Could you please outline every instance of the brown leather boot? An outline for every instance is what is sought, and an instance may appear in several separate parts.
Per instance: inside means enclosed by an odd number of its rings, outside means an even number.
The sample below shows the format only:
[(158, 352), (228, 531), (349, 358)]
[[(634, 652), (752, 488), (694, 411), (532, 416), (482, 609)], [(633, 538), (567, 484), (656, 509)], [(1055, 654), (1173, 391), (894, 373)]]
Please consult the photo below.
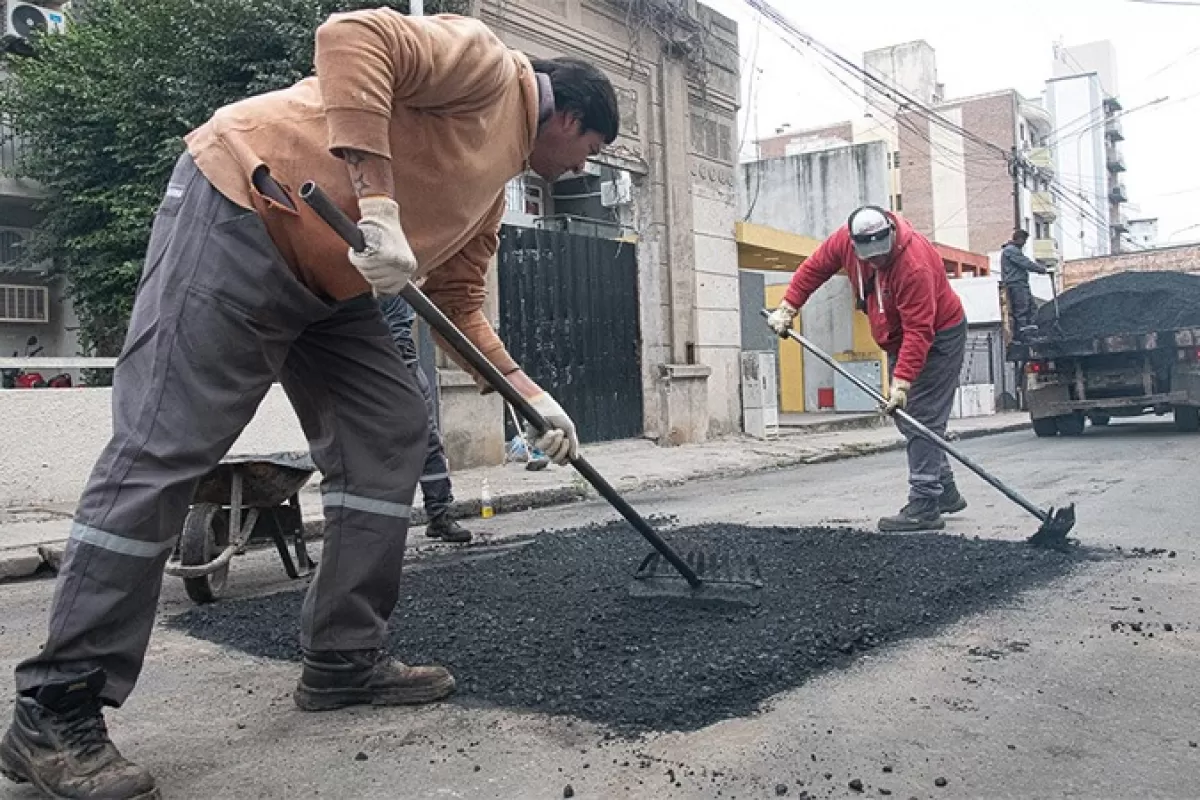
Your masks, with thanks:
[(302, 673), (294, 695), (295, 704), (304, 711), (330, 710), (353, 705), (413, 705), (430, 703), (443, 699), (455, 690), (455, 680), (449, 671), (439, 666), (409, 666), (392, 659), (380, 650), (304, 652)]
[(11, 726), (0, 743), (0, 774), (17, 783), (31, 783), (48, 796), (70, 800), (158, 800), (160, 793), (150, 772), (123, 758), (108, 736), (99, 695), (106, 679), (102, 670), (96, 670), (75, 680), (43, 685), (32, 695), (18, 696)]

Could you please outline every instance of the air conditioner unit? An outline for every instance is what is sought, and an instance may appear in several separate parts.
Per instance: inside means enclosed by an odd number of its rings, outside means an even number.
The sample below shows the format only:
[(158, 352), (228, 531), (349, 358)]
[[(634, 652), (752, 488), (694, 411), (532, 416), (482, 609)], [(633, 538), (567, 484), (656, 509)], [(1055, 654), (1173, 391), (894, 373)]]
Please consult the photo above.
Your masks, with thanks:
[(66, 26), (66, 18), (63, 12), (17, 0), (6, 0), (6, 36), (27, 40), (36, 32), (62, 33)]

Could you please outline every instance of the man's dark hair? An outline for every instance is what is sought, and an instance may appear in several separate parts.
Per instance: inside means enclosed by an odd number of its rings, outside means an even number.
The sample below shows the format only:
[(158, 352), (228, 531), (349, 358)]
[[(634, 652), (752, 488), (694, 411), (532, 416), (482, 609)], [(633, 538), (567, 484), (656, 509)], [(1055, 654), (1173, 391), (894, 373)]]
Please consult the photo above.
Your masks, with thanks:
[(1012, 239), (1014, 241), (1021, 239), (1028, 239), (1029, 234), (1026, 230), (1022, 229), (1016, 229), (1013, 234)]
[(592, 64), (581, 59), (569, 57), (550, 59), (530, 59), (535, 72), (544, 73), (549, 77), (553, 92), (556, 111), (564, 111), (580, 119), (583, 132), (595, 131), (601, 134), (607, 144), (611, 144), (617, 137), (620, 125), (620, 115), (613, 86), (605, 74)]

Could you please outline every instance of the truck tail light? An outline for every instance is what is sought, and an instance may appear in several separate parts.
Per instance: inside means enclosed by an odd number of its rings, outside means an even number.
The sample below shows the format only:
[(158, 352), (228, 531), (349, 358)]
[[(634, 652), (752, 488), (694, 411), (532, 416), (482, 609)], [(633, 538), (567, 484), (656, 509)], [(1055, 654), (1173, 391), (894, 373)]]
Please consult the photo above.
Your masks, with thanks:
[(1045, 374), (1051, 371), (1049, 362), (1033, 361), (1026, 364), (1026, 373), (1036, 375)]
[(1179, 355), (1179, 360), (1187, 362), (1200, 362), (1200, 348), (1183, 348), (1178, 351)]

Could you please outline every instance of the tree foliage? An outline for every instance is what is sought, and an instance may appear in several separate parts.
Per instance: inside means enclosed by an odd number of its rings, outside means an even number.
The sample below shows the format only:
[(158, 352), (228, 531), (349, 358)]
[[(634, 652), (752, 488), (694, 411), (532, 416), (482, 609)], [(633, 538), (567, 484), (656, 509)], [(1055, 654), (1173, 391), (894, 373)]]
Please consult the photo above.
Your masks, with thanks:
[[(40, 37), (33, 57), (5, 55), (6, 79), (0, 89), (0, 110), (23, 145), (19, 174), (43, 183), (51, 196), (42, 204), (45, 217), (29, 248), (29, 260), (53, 259), (56, 269), (65, 272), (81, 323), (83, 347), (100, 356), (118, 352), (130, 312), (155, 209), (188, 132), (204, 122), (218, 107), (248, 96), (285, 87), (311, 74), (315, 28), (333, 11), (385, 5), (407, 11), (405, 0), (87, 0), (65, 33)], [(467, 0), (426, 2), (426, 13), (467, 11)]]

